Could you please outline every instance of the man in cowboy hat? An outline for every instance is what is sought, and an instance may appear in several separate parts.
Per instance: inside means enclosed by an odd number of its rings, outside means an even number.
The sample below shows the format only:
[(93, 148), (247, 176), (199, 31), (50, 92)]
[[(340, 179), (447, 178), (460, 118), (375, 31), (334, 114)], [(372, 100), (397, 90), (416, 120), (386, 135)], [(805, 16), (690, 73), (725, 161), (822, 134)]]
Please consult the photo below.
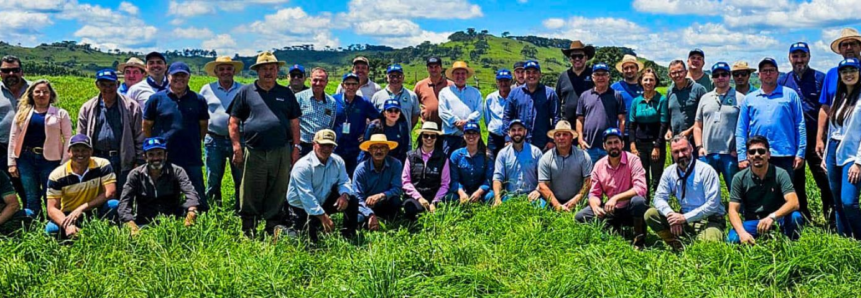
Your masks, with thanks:
[(577, 136), (576, 131), (572, 129), (569, 122), (562, 120), (556, 124), (556, 128), (548, 132), (548, 136), (554, 139), (556, 147), (544, 153), (538, 164), (538, 191), (542, 194), (539, 203), (542, 208), (548, 205), (555, 210), (568, 212), (573, 211), (578, 204), (586, 195), (591, 186), (592, 161), (587, 152), (575, 146), (573, 142)]
[(307, 79), (305, 72), (305, 68), (299, 64), (295, 64), (290, 67), (288, 71), (289, 79), (289, 87), (294, 93), (298, 93), (302, 91), (310, 89), (310, 87), (306, 86), (305, 83)]
[(636, 56), (626, 54), (615, 66), (616, 70), (623, 74), (623, 79), (612, 84), (610, 88), (621, 93), (627, 110), (629, 110), (633, 99), (643, 94), (643, 87), (638, 83), (639, 71), (643, 69), (644, 64), (638, 60)]
[(609, 128), (617, 128), (624, 133), (627, 113), (624, 101), (620, 92), (609, 88), (610, 70), (606, 64), (602, 63), (593, 64), (592, 77), (595, 86), (591, 89), (583, 92), (579, 98), (576, 113), (576, 127), (579, 137), (580, 147), (587, 151), (592, 160), (593, 164), (608, 154), (601, 146), (601, 135)]
[[(205, 146), (206, 191), (205, 195), (208, 201), (222, 202), (221, 183), (225, 170), (233, 152), (228, 130), (229, 120), (228, 108), (239, 90), (244, 85), (234, 81), (234, 76), (242, 71), (244, 63), (240, 61), (234, 61), (228, 56), (222, 56), (206, 64), (204, 68), (208, 75), (216, 77), (217, 81), (205, 85), (201, 87), (199, 94), (205, 98), (207, 104), (210, 117), (207, 134), (204, 142)], [(234, 209), (238, 210), (242, 169), (237, 165), (230, 164), (232, 177), (234, 182)]]
[[(831, 43), (831, 48), (833, 52), (840, 55), (845, 59), (852, 58), (861, 59), (861, 35), (855, 28), (845, 28), (841, 30), (841, 35)], [(827, 72), (822, 84), (822, 90), (820, 94), (819, 102), (824, 105), (830, 106), (836, 93), (839, 79), (838, 71), (838, 67), (833, 67)], [(821, 119), (826, 119), (829, 112), (826, 107), (820, 114)], [(826, 129), (825, 125), (827, 121), (820, 120), (819, 130)], [(821, 150), (817, 149), (819, 154), (824, 156), (824, 143)]]
[(478, 121), (481, 116), (482, 97), (479, 90), (471, 86), (467, 86), (467, 79), (474, 76), (474, 71), (463, 61), (456, 61), (451, 68), (446, 71), (446, 77), (453, 79), (454, 85), (442, 90), (439, 95), (439, 115), (442, 121), (443, 143), (443, 151), (446, 156), (450, 156), (453, 151), (463, 147), (463, 129), (467, 122)]
[(119, 86), (118, 92), (123, 95), (126, 95), (130, 87), (142, 81), (146, 72), (146, 66), (143, 61), (136, 57), (131, 57), (124, 63), (118, 65), (117, 71), (123, 75), (124, 82)]
[(541, 150), (546, 151), (554, 146), (552, 139), (547, 137), (546, 133), (560, 120), (559, 109), (559, 100), (555, 91), (551, 88), (540, 83), (541, 75), (541, 67), (537, 61), (531, 60), (526, 62), (525, 67), (527, 81), (525, 87), (513, 89), (509, 97), (509, 102), (504, 108), (503, 126), (507, 128), (512, 120), (519, 119), (522, 125), (527, 128), (525, 140)]
[(514, 80), (513, 88), (517, 88), (525, 85), (526, 83), (525, 69), (524, 68), (526, 62), (524, 61), (518, 61), (513, 64), (514, 73)]
[(313, 138), (315, 133), (324, 129), (333, 129), (335, 125), (335, 121), (336, 103), (333, 97), (325, 93), (325, 88), (328, 83), (329, 73), (323, 68), (318, 67), (311, 70), (311, 89), (300, 92), (296, 94), (297, 101), (303, 114), (299, 117), (300, 129), (301, 155), (307, 154), (313, 150)]
[(360, 202), (358, 220), (359, 225), (366, 225), (368, 229), (376, 231), (379, 227), (378, 216), (390, 221), (399, 214), (402, 203), (401, 196), (403, 192), (401, 178), (403, 164), (395, 158), (388, 155), (389, 151), (398, 147), (398, 142), (386, 140), (386, 134), (373, 134), (370, 139), (363, 142), (358, 147), (372, 157), (359, 164), (352, 176), (354, 193)]
[[(359, 90), (357, 94), (365, 98), (372, 98), (375, 94), (381, 90), (381, 86), (373, 81), (369, 80), (369, 61), (366, 57), (358, 56), (352, 60), (353, 67), (352, 71), (359, 76), (360, 80), (360, 86)], [(338, 94), (343, 93), (343, 89), (339, 85), (335, 93)]]
[[(233, 149), (232, 164), (243, 167), (243, 175), (241, 183), (239, 213), (242, 220), (242, 230), (249, 236), (253, 234), (259, 219), (266, 220), (266, 231), (272, 233), (283, 217), (282, 209), (288, 186), (291, 166), (299, 159), (299, 144), (300, 140), (299, 125), (300, 109), (293, 92), (288, 88), (277, 83), (279, 68), (285, 64), (279, 60), (270, 52), (263, 52), (258, 55), (256, 63), (249, 68), (257, 73), (258, 79), (253, 83), (240, 88), (230, 107), (229, 133)], [(244, 137), (245, 147), (240, 143)], [(240, 133), (240, 124), (244, 125)]]
[(418, 97), (419, 102), (421, 105), (421, 117), (423, 122), (431, 121), (435, 122), (439, 126), (443, 125), (438, 113), (438, 98), (440, 91), (454, 84), (451, 80), (444, 78), (442, 71), (442, 60), (438, 57), (429, 57), (426, 62), (428, 77), (416, 83), (415, 87), (413, 91)]
[(758, 89), (751, 85), (749, 81), (752, 73), (756, 71), (756, 69), (748, 66), (748, 62), (739, 60), (733, 63), (731, 70), (733, 81), (735, 85), (734, 89), (743, 95), (746, 95), (754, 91)]
[(740, 106), (744, 99), (744, 95), (735, 91), (730, 85), (730, 66), (725, 62), (718, 62), (711, 67), (711, 75), (716, 88), (712, 91), (705, 94), (699, 103), (695, 118), (695, 126), (693, 136), (694, 144), (700, 160), (709, 165), (716, 171), (722, 174), (728, 190), (730, 192), (733, 176), (739, 171), (735, 139), (735, 132), (738, 122)]
[(373, 95), (369, 95), (365, 98), (370, 98), (379, 112), (383, 114), (385, 103), (389, 100), (397, 100), (401, 106), (401, 112), (408, 122), (408, 127), (411, 129), (416, 125), (421, 114), (421, 108), (419, 104), (417, 95), (412, 91), (403, 87), (404, 76), (403, 69), (400, 64), (392, 64), (386, 70), (386, 78), (388, 83), (385, 89)]
[(533, 201), (541, 195), (537, 190), (538, 178), (537, 170), (538, 162), (542, 155), (542, 150), (526, 141), (527, 128), (521, 120), (514, 119), (509, 122), (508, 133), (511, 143), (500, 151), (496, 157), (492, 181), (492, 186), (494, 198), (492, 205), (497, 206), (514, 196), (527, 194), (528, 200)]
[(131, 99), (134, 100), (143, 108), (147, 100), (154, 94), (168, 89), (168, 79), (166, 74), (167, 68), (166, 59), (164, 55), (158, 52), (151, 52), (145, 56), (146, 69), (148, 75), (146, 79), (129, 87), (129, 89), (126, 95)]
[(688, 73), (688, 77), (704, 87), (705, 87), (707, 92), (713, 91), (714, 86), (710, 77), (705, 75), (704, 70), (705, 61), (704, 56), (704, 51), (698, 48), (690, 50), (687, 61), (689, 66)]
[(577, 103), (581, 93), (594, 87), (592, 80), (592, 72), (591, 68), (587, 67), (587, 61), (593, 58), (595, 53), (595, 47), (591, 45), (584, 45), (580, 40), (575, 40), (570, 45), (568, 49), (562, 49), (562, 53), (567, 57), (572, 65), (572, 67), (566, 71), (561, 73), (557, 81), (555, 92), (560, 98), (559, 107), (564, 107), (563, 115), (565, 119), (572, 123), (574, 122)]
[(289, 205), (290, 216), (293, 220), (293, 231), (308, 231), (310, 239), (315, 242), (319, 239), (318, 235), (321, 229), (327, 233), (334, 230), (334, 222), (329, 215), (338, 212), (344, 213), (342, 235), (347, 238), (352, 238), (355, 234), (358, 225), (357, 218), (359, 207), (359, 200), (354, 194), (351, 181), (346, 172), (343, 160), (337, 154), (333, 154), (336, 136), (335, 132), (328, 129), (317, 131), (314, 137), (314, 151), (302, 157), (296, 164), (290, 175), (290, 182), (286, 197)]

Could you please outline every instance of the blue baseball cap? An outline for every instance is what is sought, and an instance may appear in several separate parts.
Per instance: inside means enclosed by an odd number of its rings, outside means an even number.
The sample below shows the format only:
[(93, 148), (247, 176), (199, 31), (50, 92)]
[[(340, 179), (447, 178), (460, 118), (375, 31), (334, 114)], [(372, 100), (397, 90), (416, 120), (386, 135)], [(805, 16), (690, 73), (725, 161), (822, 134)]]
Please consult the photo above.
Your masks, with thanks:
[(771, 64), (772, 65), (776, 68), (779, 68), (777, 63), (775, 59), (768, 57), (766, 57), (759, 62), (758, 67), (760, 69), (762, 69), (763, 65), (767, 64)]
[(808, 44), (805, 42), (798, 42), (796, 43), (795, 43), (790, 46), (789, 53), (792, 53), (796, 51), (802, 51), (806, 53), (810, 52)]
[(729, 65), (725, 62), (717, 62), (712, 66), (711, 71), (713, 73), (717, 71), (722, 70), (727, 72), (731, 72), (731, 69)]
[(696, 48), (692, 50), (689, 53), (688, 57), (692, 57), (691, 56), (696, 54), (697, 55), (701, 55), (699, 56), (705, 57), (704, 51), (702, 49)]
[(521, 126), (525, 128), (526, 128), (525, 124), (519, 119), (513, 119), (509, 122), (508, 129), (509, 129), (514, 125), (516, 124)]
[(104, 80), (107, 81), (111, 81), (115, 82), (118, 81), (118, 77), (116, 73), (113, 69), (103, 69), (96, 72), (96, 81)]
[(145, 61), (148, 61), (154, 58), (158, 58), (164, 61), (168, 61), (167, 60), (163, 54), (159, 52), (155, 51), (148, 53), (145, 57)]
[(289, 68), (288, 73), (288, 74), (294, 72), (294, 71), (298, 71), (304, 74), (305, 73), (305, 69), (302, 65), (298, 64), (294, 64)]
[(403, 73), (403, 69), (400, 64), (393, 64), (388, 67), (386, 71), (386, 74), (388, 74), (392, 72), (398, 72)]
[(342, 77), (342, 82), (346, 81), (348, 79), (355, 79), (358, 83), (360, 80), (360, 78), (355, 73), (349, 72), (347, 73), (345, 73)]
[(190, 74), (190, 70), (189, 66), (185, 63), (180, 61), (181, 62), (175, 62), (171, 64), (168, 71), (169, 75), (173, 75), (179, 73), (183, 73), (191, 75)]
[(512, 79), (512, 75), (510, 71), (507, 69), (503, 69), (505, 68), (498, 70), (496, 73), (496, 80), (500, 80), (505, 79), (511, 80)]
[(538, 61), (532, 60), (530, 60), (525, 62), (524, 67), (523, 65), (524, 70), (527, 69), (533, 68), (539, 70), (537, 71), (541, 71), (541, 69)]
[(85, 134), (75, 134), (70, 140), (69, 150), (70, 148), (76, 145), (83, 145), (91, 149), (92, 149), (92, 146), (90, 137)]
[(857, 69), (861, 69), (861, 63), (858, 59), (854, 58), (847, 58), (839, 63), (838, 68), (838, 70), (842, 70), (844, 68), (849, 67), (853, 67)]
[(592, 70), (594, 72), (601, 71), (605, 71), (609, 72), (610, 70), (609, 66), (606, 64), (602, 62), (600, 62), (593, 65)]
[(466, 132), (474, 131), (480, 133), (481, 131), (479, 124), (473, 121), (469, 121), (471, 122), (466, 123), (464, 127), (463, 131)]
[(166, 141), (164, 138), (160, 137), (151, 137), (144, 140), (143, 147), (144, 152), (146, 152), (155, 149), (160, 149), (167, 150)]
[(387, 110), (391, 108), (395, 108), (399, 110), (401, 109), (401, 106), (398, 100), (396, 99), (389, 99), (384, 102), (384, 106), (383, 111)]
[(518, 61), (514, 63), (513, 67), (515, 70), (519, 68), (524, 68), (525, 62), (521, 61)]
[(608, 137), (613, 136), (620, 137), (618, 138), (622, 139), (622, 135), (618, 128), (607, 128), (603, 133), (603, 139), (605, 143), (608, 138)]

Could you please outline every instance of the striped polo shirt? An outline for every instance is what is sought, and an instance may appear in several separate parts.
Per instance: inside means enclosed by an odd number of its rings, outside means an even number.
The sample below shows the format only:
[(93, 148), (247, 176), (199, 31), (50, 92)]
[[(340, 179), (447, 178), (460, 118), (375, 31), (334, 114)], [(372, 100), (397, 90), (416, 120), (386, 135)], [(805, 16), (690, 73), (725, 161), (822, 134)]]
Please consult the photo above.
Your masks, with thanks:
[(49, 177), (47, 193), (47, 199), (55, 199), (60, 201), (60, 207), (63, 212), (71, 212), (83, 204), (88, 202), (97, 197), (103, 185), (107, 185), (112, 183), (116, 183), (116, 178), (109, 161), (106, 159), (95, 157), (91, 157), (88, 169), (81, 176), (73, 172), (71, 166), (72, 161), (69, 161), (52, 171)]

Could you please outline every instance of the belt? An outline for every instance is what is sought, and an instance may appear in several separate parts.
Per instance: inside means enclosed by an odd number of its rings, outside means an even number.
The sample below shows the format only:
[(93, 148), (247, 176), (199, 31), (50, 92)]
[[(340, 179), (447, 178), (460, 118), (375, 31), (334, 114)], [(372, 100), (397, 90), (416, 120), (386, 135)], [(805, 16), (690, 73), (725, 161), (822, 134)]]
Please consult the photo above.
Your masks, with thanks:
[(221, 135), (211, 132), (207, 132), (207, 135), (211, 137), (216, 138), (229, 139), (229, 136), (225, 136)]
[(107, 150), (109, 151), (101, 150), (94, 150), (93, 153), (93, 155), (98, 156), (103, 156), (112, 157), (117, 156), (121, 153), (120, 152), (119, 150)]
[(44, 150), (43, 151), (43, 147), (28, 147), (26, 146), (22, 148), (24, 152), (25, 151), (30, 152), (38, 155), (42, 155)]

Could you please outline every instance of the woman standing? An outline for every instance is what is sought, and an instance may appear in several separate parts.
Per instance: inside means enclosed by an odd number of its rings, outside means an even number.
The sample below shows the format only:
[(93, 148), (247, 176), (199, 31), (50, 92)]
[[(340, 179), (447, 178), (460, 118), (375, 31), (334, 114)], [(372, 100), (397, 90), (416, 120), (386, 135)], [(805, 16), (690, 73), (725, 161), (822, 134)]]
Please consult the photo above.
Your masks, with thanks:
[[(380, 116), (379, 122), (374, 122), (369, 125), (364, 135), (364, 140), (369, 140), (373, 134), (385, 134), (387, 139), (398, 142), (399, 146), (389, 152), (389, 156), (392, 156), (402, 162), (406, 159), (407, 153), (411, 147), (411, 129), (408, 124), (406, 117), (402, 114), (400, 102), (397, 100), (385, 100), (383, 112)], [(366, 152), (362, 152), (359, 157), (360, 162), (369, 157)]]
[(421, 144), (414, 150), (409, 152), (405, 161), (402, 176), (403, 187), (406, 199), (403, 204), (405, 214), (408, 219), (415, 220), (418, 214), (425, 211), (434, 212), (437, 203), (441, 202), (448, 193), (450, 182), (450, 173), (449, 162), (442, 149), (442, 143), (439, 139), (441, 132), (435, 122), (424, 122), (415, 143)]
[[(861, 193), (861, 153), (858, 149), (861, 142), (861, 105), (857, 105), (861, 87), (859, 81), (861, 64), (858, 59), (850, 58), (841, 61), (838, 67), (839, 74), (838, 89), (831, 103), (822, 105), (819, 117), (820, 128), (817, 137), (816, 151), (821, 154), (826, 147), (824, 162), (829, 179), (831, 190), (835, 198), (835, 218), (839, 234), (861, 240), (861, 209), (859, 209), (859, 193)], [(824, 124), (828, 125), (827, 136), (823, 132)]]
[(48, 80), (40, 80), (29, 86), (18, 105), (18, 110), (15, 116), (15, 120), (10, 131), (9, 153), (8, 160), (10, 174), (14, 177), (20, 177), (25, 188), (26, 200), (25, 206), (37, 215), (41, 212), (41, 204), (46, 192), (48, 177), (53, 170), (68, 159), (66, 151), (72, 132), (70, 116), (66, 110), (54, 106), (57, 100), (57, 94)]
[(464, 127), (464, 134), (463, 136), (466, 147), (455, 150), (450, 157), (451, 168), (451, 188), (449, 198), (452, 201), (457, 200), (462, 204), (480, 202), (489, 202), (493, 197), (493, 193), (491, 190), (491, 183), (494, 165), (482, 140), (480, 126), (475, 122), (468, 122)]
[(653, 69), (647, 68), (641, 74), (639, 81), (644, 90), (643, 95), (637, 97), (632, 102), (628, 117), (627, 127), (631, 152), (639, 157), (646, 172), (646, 179), (649, 186), (649, 192), (656, 188), (663, 172), (666, 154), (665, 141), (661, 132), (666, 132), (669, 125), (668, 104), (666, 98), (656, 91), (656, 86), (660, 84), (657, 74)]

